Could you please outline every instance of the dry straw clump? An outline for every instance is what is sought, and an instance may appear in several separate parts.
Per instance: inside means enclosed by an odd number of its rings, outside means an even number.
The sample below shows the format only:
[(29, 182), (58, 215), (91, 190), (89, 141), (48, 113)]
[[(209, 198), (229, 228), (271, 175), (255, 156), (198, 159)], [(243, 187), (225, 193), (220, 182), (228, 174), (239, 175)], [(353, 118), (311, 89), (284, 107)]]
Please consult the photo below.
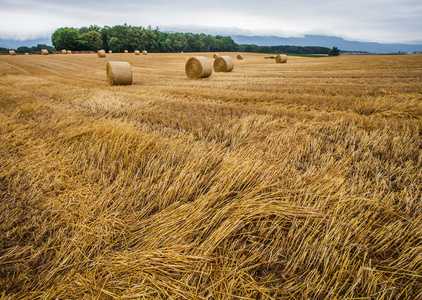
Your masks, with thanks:
[(237, 54), (237, 59), (239, 60), (243, 60), (243, 55), (239, 54), (238, 56)]
[(97, 52), (97, 56), (101, 58), (106, 57), (106, 53), (105, 50), (98, 50)]
[(187, 62), (185, 66), (185, 70), (186, 74), (189, 78), (196, 78), (196, 79), (209, 77), (212, 73), (212, 68), (211, 64), (208, 59), (202, 56), (197, 56), (199, 57), (191, 57)]
[(142, 53), (143, 55), (147, 55), (147, 51), (145, 50), (143, 50)]
[(16, 52), (13, 50), (9, 50), (9, 54), (12, 55), (16, 55)]
[(132, 83), (132, 78), (133, 78), (130, 64), (127, 62), (123, 62), (111, 61), (107, 63), (106, 68), (107, 74), (107, 78), (109, 85), (131, 85)]
[(136, 55), (140, 55), (140, 51), (139, 50), (135, 50), (134, 53)]
[(47, 49), (42, 49), (41, 52), (42, 55), (48, 55), (49, 53)]
[(276, 56), (276, 63), (286, 63), (287, 61), (287, 55), (283, 54), (280, 54)]
[(215, 72), (228, 72), (232, 71), (234, 67), (234, 63), (231, 57), (229, 56), (219, 56), (219, 57), (215, 59), (213, 66)]
[(219, 57), (219, 54), (215, 53), (214, 55), (213, 53), (213, 58), (215, 59)]

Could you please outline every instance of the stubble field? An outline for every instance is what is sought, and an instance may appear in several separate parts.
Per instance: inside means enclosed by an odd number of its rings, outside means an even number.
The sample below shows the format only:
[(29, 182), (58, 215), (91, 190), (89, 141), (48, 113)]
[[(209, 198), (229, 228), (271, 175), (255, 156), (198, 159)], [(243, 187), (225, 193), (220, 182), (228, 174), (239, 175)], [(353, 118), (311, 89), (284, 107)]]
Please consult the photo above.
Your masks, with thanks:
[[(422, 292), (422, 55), (384, 56), (350, 56), (315, 58), (289, 57), (286, 64), (277, 64), (263, 54), (245, 54), (230, 73), (214, 73), (204, 80), (189, 80), (184, 71), (185, 62), (196, 53), (174, 54), (108, 54), (104, 59), (92, 54), (33, 56), (0, 56), (0, 299), (421, 299)], [(107, 86), (105, 70), (106, 61), (129, 61), (135, 81), (129, 86)], [(212, 53), (201, 53), (212, 61)]]

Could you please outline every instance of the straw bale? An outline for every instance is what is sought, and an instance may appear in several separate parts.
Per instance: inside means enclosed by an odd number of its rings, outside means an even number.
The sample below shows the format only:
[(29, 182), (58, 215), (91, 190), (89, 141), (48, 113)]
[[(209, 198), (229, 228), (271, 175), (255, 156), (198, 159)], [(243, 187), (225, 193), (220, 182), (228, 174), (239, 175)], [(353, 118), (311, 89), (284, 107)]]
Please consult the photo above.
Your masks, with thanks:
[(112, 52), (113, 54), (112, 50), (109, 50), (110, 55)]
[(132, 84), (132, 78), (133, 78), (130, 64), (127, 62), (113, 61), (111, 61), (107, 63), (106, 68), (107, 74), (107, 78), (109, 85), (128, 85)]
[(67, 51), (64, 49), (62, 49), (61, 52), (63, 54), (67, 54)]
[(220, 56), (214, 60), (214, 62), (213, 67), (215, 72), (228, 72), (232, 71), (234, 67), (234, 63), (231, 57), (229, 56)]
[(128, 50), (124, 50), (124, 53), (128, 53)]
[(106, 56), (105, 50), (98, 50), (97, 52), (97, 56), (101, 58), (103, 57), (107, 57)]
[(72, 51), (71, 50), (67, 50), (67, 54), (72, 54)]
[(287, 55), (283, 54), (280, 54), (276, 56), (276, 63), (286, 63), (287, 61)]
[(219, 57), (219, 54), (215, 53), (214, 52), (213, 57), (215, 59)]
[(16, 55), (16, 54), (15, 50), (9, 50), (9, 54), (12, 55)]
[(147, 55), (147, 51), (145, 50), (143, 50), (142, 53), (143, 55)]
[(139, 50), (135, 50), (134, 53), (136, 55), (140, 55), (140, 51)]
[(42, 55), (48, 55), (49, 53), (47, 49), (42, 49), (41, 52)]
[(198, 56), (196, 57), (191, 57), (187, 62), (185, 68), (186, 75), (190, 78), (204, 78), (209, 77), (212, 73), (212, 68), (211, 64), (208, 59), (202, 56)]
[(25, 53), (24, 55), (29, 55), (29, 53)]
[(239, 54), (238, 56), (237, 54), (237, 59), (239, 60), (243, 60), (243, 55)]

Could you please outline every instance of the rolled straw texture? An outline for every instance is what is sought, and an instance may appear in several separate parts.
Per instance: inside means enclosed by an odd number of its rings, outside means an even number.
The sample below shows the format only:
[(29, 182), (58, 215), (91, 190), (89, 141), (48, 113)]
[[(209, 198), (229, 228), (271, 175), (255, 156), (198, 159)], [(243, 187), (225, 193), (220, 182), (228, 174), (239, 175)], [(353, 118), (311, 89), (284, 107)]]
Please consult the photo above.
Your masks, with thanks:
[(124, 50), (124, 53), (128, 53), (128, 50)]
[(9, 50), (9, 54), (12, 55), (16, 55), (16, 52), (13, 50)]
[(143, 50), (142, 53), (143, 55), (147, 55), (147, 51), (145, 50)]
[(219, 56), (219, 57), (215, 59), (213, 66), (215, 72), (228, 72), (232, 71), (234, 67), (234, 63), (231, 57), (229, 56)]
[(104, 57), (106, 57), (106, 53), (105, 50), (98, 50), (97, 52), (97, 56), (101, 58)]
[(286, 63), (287, 61), (287, 55), (283, 54), (280, 54), (276, 56), (276, 63)]
[(239, 54), (238, 56), (237, 54), (237, 59), (239, 60), (243, 60), (243, 55)]
[(106, 68), (107, 74), (107, 78), (109, 85), (128, 85), (132, 84), (132, 77), (133, 79), (131, 68), (129, 63), (127, 62), (123, 62), (111, 61), (107, 63)]
[(136, 55), (140, 55), (140, 51), (139, 50), (135, 50), (134, 53)]
[(186, 75), (190, 78), (198, 78), (196, 79), (209, 77), (212, 73), (212, 68), (211, 64), (208, 59), (202, 56), (199, 56), (195, 57), (191, 57), (187, 62), (185, 68)]
[(47, 49), (42, 49), (41, 52), (42, 55), (48, 55), (49, 53)]

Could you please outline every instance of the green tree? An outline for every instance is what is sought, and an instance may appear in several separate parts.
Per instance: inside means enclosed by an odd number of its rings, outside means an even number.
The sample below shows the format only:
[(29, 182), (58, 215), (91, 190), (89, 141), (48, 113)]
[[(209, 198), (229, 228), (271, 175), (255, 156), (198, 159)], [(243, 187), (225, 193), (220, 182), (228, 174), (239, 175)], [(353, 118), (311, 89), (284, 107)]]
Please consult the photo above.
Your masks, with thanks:
[(80, 50), (83, 45), (78, 29), (65, 27), (66, 28), (60, 28), (55, 31), (52, 35), (52, 42), (55, 48), (59, 50), (63, 49), (72, 50)]
[(328, 53), (329, 56), (339, 56), (340, 54), (340, 50), (336, 47), (334, 46)]

